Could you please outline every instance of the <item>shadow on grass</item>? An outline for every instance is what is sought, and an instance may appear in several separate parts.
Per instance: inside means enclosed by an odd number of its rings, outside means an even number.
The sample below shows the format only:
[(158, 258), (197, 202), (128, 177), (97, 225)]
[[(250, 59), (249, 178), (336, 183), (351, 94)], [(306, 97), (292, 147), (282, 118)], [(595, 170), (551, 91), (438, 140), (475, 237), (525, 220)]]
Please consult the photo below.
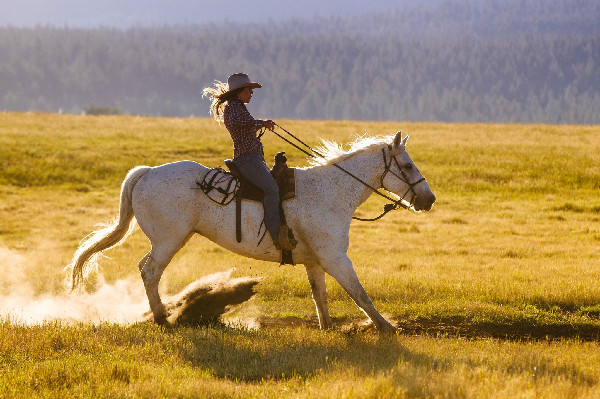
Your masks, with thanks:
[[(319, 331), (317, 318), (272, 318), (260, 317), (260, 328), (253, 330), (216, 324), (202, 327), (173, 327), (175, 332), (180, 328), (189, 328), (185, 335), (190, 339), (178, 348), (181, 357), (194, 366), (206, 370), (214, 377), (243, 382), (258, 383), (268, 381), (304, 380), (332, 372), (351, 373), (358, 375), (369, 375), (384, 374), (396, 369), (399, 364), (410, 364), (410, 368), (427, 372), (446, 372), (456, 366), (445, 356), (432, 356), (412, 350), (403, 345), (396, 335), (380, 334), (362, 320), (334, 319), (336, 329), (329, 331)], [(597, 324), (583, 325), (552, 324), (540, 325), (530, 322), (476, 322), (466, 317), (454, 317), (422, 318), (398, 323), (401, 330), (398, 335), (421, 335), (446, 338), (461, 337), (472, 339), (488, 338), (519, 341), (539, 341), (567, 339), (578, 339), (584, 341), (599, 341), (600, 328)], [(568, 378), (597, 381), (592, 377), (575, 373), (570, 369), (559, 368), (548, 369), (547, 373), (564, 375)], [(514, 372), (522, 373), (518, 367)]]
[[(400, 330), (397, 334), (404, 335), (416, 335), (462, 337), (474, 339), (481, 338), (490, 338), (516, 341), (577, 339), (583, 341), (600, 341), (600, 322), (592, 310), (586, 313), (590, 320), (576, 323), (565, 321), (550, 322), (546, 320), (542, 323), (535, 319), (513, 320), (483, 320), (479, 321), (470, 316), (458, 316), (418, 318), (411, 320), (395, 317), (388, 317)], [(261, 328), (294, 327), (304, 326), (319, 329), (317, 317), (303, 319), (296, 317), (276, 318), (262, 317), (258, 320)], [(334, 323), (342, 332), (350, 332), (375, 331), (374, 326), (365, 319), (335, 319)]]
[[(387, 373), (399, 364), (408, 363), (415, 369), (442, 371), (452, 367), (447, 360), (411, 351), (400, 343), (396, 335), (378, 334), (371, 323), (358, 319), (334, 319), (334, 330), (320, 332), (318, 318), (280, 317), (262, 317), (234, 327), (215, 322), (219, 317), (214, 315), (207, 318), (197, 317), (197, 307), (186, 306), (194, 317), (177, 327), (172, 327), (174, 332), (181, 328), (190, 328), (186, 332), (187, 339), (175, 348), (185, 361), (196, 367), (206, 370), (214, 377), (251, 383), (295, 379), (305, 379), (331, 372), (355, 373), (359, 375)], [(462, 337), (470, 339), (489, 338), (516, 341), (549, 341), (565, 339), (575, 339), (583, 341), (600, 341), (600, 321), (594, 317), (598, 309), (594, 307), (566, 310), (556, 304), (530, 304), (519, 318), (477, 317), (469, 315), (424, 316), (415, 318), (397, 317), (395, 321), (401, 335), (421, 335), (437, 337)], [(248, 287), (248, 296), (253, 294), (252, 287), (257, 283), (253, 281)], [(394, 317), (386, 316), (392, 322)], [(254, 330), (247, 326), (259, 327)], [(218, 306), (221, 311), (226, 306)]]
[(382, 372), (392, 369), (399, 363), (408, 362), (418, 368), (443, 370), (451, 366), (443, 361), (423, 354), (412, 352), (398, 342), (397, 336), (375, 334), (370, 332), (358, 333), (354, 330), (344, 331), (335, 330), (323, 332), (312, 328), (313, 320), (306, 323), (296, 324), (291, 328), (271, 328), (255, 330), (229, 327), (219, 324), (198, 329), (198, 339), (194, 339), (193, 344), (181, 348), (181, 356), (195, 366), (208, 370), (213, 376), (234, 381), (254, 382), (275, 381), (294, 379), (307, 379), (332, 370), (354, 370), (361, 374), (366, 374)]

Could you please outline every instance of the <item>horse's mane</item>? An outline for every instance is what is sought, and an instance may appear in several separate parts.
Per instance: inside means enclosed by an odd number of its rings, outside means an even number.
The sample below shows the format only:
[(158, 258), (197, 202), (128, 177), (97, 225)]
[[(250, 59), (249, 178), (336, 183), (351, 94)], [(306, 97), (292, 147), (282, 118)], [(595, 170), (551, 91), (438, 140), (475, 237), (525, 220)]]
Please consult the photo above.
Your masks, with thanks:
[(316, 147), (315, 150), (324, 157), (309, 158), (309, 164), (312, 166), (323, 166), (338, 162), (350, 157), (361, 151), (370, 149), (373, 147), (379, 147), (383, 144), (388, 144), (392, 142), (394, 136), (377, 136), (375, 137), (363, 136), (345, 145), (349, 147), (348, 151), (344, 149), (344, 145), (330, 140), (321, 139), (321, 144)]

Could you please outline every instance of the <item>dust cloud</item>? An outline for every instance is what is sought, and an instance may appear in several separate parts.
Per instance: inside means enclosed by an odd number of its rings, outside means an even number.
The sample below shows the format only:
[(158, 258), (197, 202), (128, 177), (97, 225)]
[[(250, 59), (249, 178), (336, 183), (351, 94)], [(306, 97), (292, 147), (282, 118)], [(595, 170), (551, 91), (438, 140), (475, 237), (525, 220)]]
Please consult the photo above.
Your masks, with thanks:
[(34, 282), (29, 280), (27, 271), (35, 267), (43, 267), (35, 264), (37, 260), (28, 260), (25, 256), (0, 246), (0, 319), (26, 324), (40, 324), (47, 321), (58, 320), (70, 322), (85, 322), (96, 323), (105, 322), (130, 323), (141, 320), (144, 312), (148, 310), (148, 305), (142, 282), (134, 282), (126, 280), (119, 280), (112, 284), (104, 282), (99, 275), (98, 289), (92, 293), (67, 293), (55, 295), (47, 293), (37, 294), (34, 288)]
[(254, 287), (263, 279), (251, 277), (231, 278), (234, 268), (224, 272), (212, 274), (190, 284), (178, 294), (164, 300), (166, 309), (169, 314), (168, 321), (172, 324), (197, 325), (218, 322), (221, 317), (235, 306), (247, 301), (255, 294)]
[[(15, 323), (33, 325), (55, 320), (70, 322), (100, 323), (105, 322), (128, 324), (152, 319), (141, 277), (134, 280), (119, 280), (113, 283), (108, 283), (102, 280), (102, 276), (98, 276), (97, 289), (92, 293), (80, 292), (57, 294), (36, 294), (32, 282), (28, 280), (26, 271), (28, 267), (33, 267), (23, 255), (0, 246), (0, 320), (8, 320)], [(176, 324), (196, 325), (216, 321), (234, 306), (250, 299), (254, 294), (254, 286), (262, 279), (258, 278), (231, 278), (232, 270), (207, 276), (190, 284), (180, 293), (171, 297), (163, 295), (163, 300), (169, 312), (169, 322)]]

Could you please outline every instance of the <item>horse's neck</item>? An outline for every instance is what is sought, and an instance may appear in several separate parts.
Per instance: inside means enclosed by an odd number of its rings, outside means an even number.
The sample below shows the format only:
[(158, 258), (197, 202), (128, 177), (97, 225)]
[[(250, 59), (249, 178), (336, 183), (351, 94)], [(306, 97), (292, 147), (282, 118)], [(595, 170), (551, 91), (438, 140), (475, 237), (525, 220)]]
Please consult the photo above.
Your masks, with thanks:
[[(329, 187), (331, 194), (330, 198), (335, 205), (352, 212), (368, 199), (373, 192), (373, 190), (351, 176), (344, 172), (334, 165), (322, 166), (321, 170), (323, 182)], [(335, 163), (375, 189), (379, 188), (380, 184), (380, 177), (383, 172), (384, 167), (381, 152), (376, 150), (362, 153), (361, 152)]]

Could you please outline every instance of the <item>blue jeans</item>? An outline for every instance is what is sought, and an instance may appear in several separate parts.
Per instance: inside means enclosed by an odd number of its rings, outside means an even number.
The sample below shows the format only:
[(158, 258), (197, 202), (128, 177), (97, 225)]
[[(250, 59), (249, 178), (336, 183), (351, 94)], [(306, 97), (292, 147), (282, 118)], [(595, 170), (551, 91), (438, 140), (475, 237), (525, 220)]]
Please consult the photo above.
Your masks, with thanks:
[(240, 172), (245, 178), (264, 192), (264, 219), (266, 228), (275, 243), (278, 243), (279, 236), (280, 222), (279, 206), (280, 204), (279, 189), (275, 180), (272, 176), (263, 156), (257, 152), (251, 152), (239, 156), (232, 160), (238, 168)]

